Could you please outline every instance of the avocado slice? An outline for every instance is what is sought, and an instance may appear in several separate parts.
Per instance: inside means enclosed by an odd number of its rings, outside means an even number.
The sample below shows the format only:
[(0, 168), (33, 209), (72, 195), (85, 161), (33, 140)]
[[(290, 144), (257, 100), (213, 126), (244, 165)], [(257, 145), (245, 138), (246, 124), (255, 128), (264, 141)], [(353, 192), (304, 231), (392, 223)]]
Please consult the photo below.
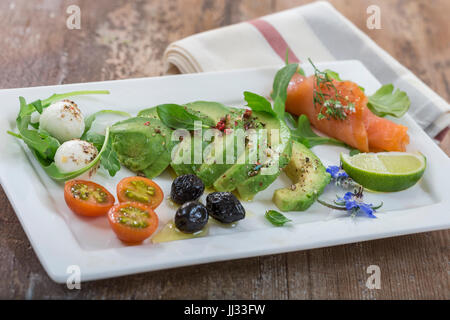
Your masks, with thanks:
[(230, 112), (230, 109), (221, 103), (209, 101), (195, 101), (183, 105), (187, 107), (187, 111), (202, 118), (207, 116), (211, 122), (215, 124), (221, 120), (224, 116)]
[[(190, 174), (195, 174), (198, 169), (201, 165), (201, 163), (195, 163), (195, 145), (201, 145), (203, 150), (208, 144), (209, 142), (203, 141), (202, 137), (190, 136), (189, 139), (185, 138), (177, 145), (173, 151), (173, 157), (170, 164), (172, 168), (177, 175)], [(190, 154), (186, 156), (184, 152), (189, 152)], [(185, 160), (185, 155), (187, 158)]]
[[(250, 178), (256, 166), (251, 160), (258, 159), (258, 142), (255, 138), (249, 137), (249, 141), (246, 146), (245, 152), (240, 155), (234, 164), (215, 181), (213, 185), (216, 190), (221, 191), (233, 191), (241, 184)], [(269, 135), (272, 129), (281, 130), (282, 125), (284, 123), (275, 117), (265, 112), (252, 112), (252, 115), (249, 120), (251, 130), (252, 129), (267, 129)], [(256, 180), (259, 186), (260, 181), (256, 179), (252, 179), (252, 181)], [(282, 130), (289, 135), (289, 131)], [(280, 149), (284, 151), (284, 147)], [(287, 140), (289, 140), (289, 136), (288, 136)], [(276, 146), (270, 146), (271, 148)]]
[(153, 107), (147, 108), (142, 110), (138, 112), (137, 116), (140, 117), (146, 117), (160, 120), (158, 115), (157, 112), (157, 106), (155, 106)]
[(292, 157), (288, 164), (284, 169), (287, 176), (291, 179), (293, 184), (290, 188), (279, 189), (274, 192), (273, 201), (281, 211), (303, 211), (309, 208), (316, 200), (323, 191), (325, 187), (329, 184), (331, 177), (319, 159), (312, 151), (302, 144), (293, 140), (292, 151)]
[[(253, 171), (252, 176), (247, 179), (242, 183), (237, 185), (237, 189), (240, 195), (243, 200), (250, 200), (259, 192), (265, 189), (273, 183), (280, 174), (281, 170), (288, 164), (291, 157), (292, 149), (292, 144), (290, 140), (290, 130), (282, 120), (279, 120), (279, 135), (273, 139), (278, 139), (278, 143), (274, 144), (270, 144), (272, 137), (270, 130), (268, 131), (269, 136), (268, 145), (272, 153), (272, 156), (267, 158), (266, 162), (261, 164), (262, 166), (259, 170)], [(263, 172), (264, 168), (269, 168), (272, 166), (273, 169), (269, 171)], [(278, 161), (278, 165), (274, 161)]]

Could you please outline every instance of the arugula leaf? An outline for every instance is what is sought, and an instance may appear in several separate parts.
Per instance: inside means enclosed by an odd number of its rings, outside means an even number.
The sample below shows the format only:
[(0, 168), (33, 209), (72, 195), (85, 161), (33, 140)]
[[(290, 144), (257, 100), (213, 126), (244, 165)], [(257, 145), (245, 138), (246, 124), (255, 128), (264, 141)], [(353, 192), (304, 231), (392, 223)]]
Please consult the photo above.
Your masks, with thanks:
[[(109, 152), (108, 149), (110, 148), (111, 142), (109, 131), (109, 128), (106, 128), (105, 142), (99, 152), (95, 159), (86, 166), (79, 170), (67, 173), (61, 173), (56, 166), (54, 161), (52, 160), (42, 158), (40, 154), (34, 149), (31, 149), (32, 152), (41, 165), (44, 170), (50, 177), (54, 179), (63, 181), (73, 179), (86, 172), (90, 170), (97, 165), (105, 153)], [(117, 167), (114, 167), (112, 163), (108, 167), (104, 167), (111, 173), (116, 174), (112, 171)], [(107, 157), (108, 161), (110, 161), (111, 156), (109, 154)], [(110, 172), (110, 168), (113, 168)], [(120, 170), (120, 163), (119, 168)]]
[(323, 72), (327, 74), (329, 78), (334, 79), (338, 81), (343, 81), (340, 77), (338, 73), (329, 69), (325, 69)]
[(297, 70), (299, 64), (289, 64), (278, 71), (275, 76), (273, 84), (273, 88), (271, 96), (274, 102), (273, 109), (279, 118), (284, 120), (285, 108), (285, 102), (287, 98), (287, 88), (292, 77)]
[(252, 92), (245, 91), (244, 94), (244, 98), (247, 103), (247, 107), (248, 106), (254, 111), (261, 112), (266, 112), (272, 115), (276, 116), (275, 112), (273, 110), (270, 102), (264, 97)]
[[(285, 65), (289, 65), (289, 48), (286, 48), (285, 61)], [(304, 76), (305, 76), (305, 73), (303, 69), (299, 66), (298, 65), (297, 72), (300, 74)]]
[(291, 113), (287, 112), (285, 114), (285, 122), (290, 124), (292, 127), (296, 128), (297, 126), (297, 122), (294, 118), (294, 117)]
[(394, 93), (394, 87), (391, 83), (386, 85), (384, 85), (379, 89), (373, 95), (369, 97), (369, 101), (367, 106), (372, 112), (378, 116), (383, 117), (387, 115), (393, 116), (399, 118), (403, 116), (407, 112), (409, 108), (411, 103), (407, 93), (398, 89)]
[[(55, 102), (69, 97), (76, 96), (84, 95), (99, 94), (107, 94), (111, 93), (107, 90), (84, 90), (80, 91), (75, 91), (59, 94), (54, 94), (50, 96), (50, 97), (41, 101), (43, 108), (47, 107), (51, 104)], [(35, 103), (34, 101), (33, 104)]]
[(343, 142), (333, 138), (323, 137), (318, 135), (311, 129), (309, 120), (306, 115), (301, 115), (298, 119), (296, 128), (293, 130), (291, 130), (291, 138), (303, 144), (307, 147), (310, 148), (317, 145), (324, 144), (330, 144), (339, 146), (350, 147)]
[(282, 214), (281, 213), (274, 210), (267, 210), (265, 214), (265, 218), (274, 225), (277, 226), (283, 226), (285, 223), (293, 221), (287, 218)]
[(163, 104), (157, 106), (157, 110), (158, 116), (163, 123), (170, 128), (178, 129), (195, 130), (194, 124), (195, 120), (201, 122), (203, 128), (210, 128), (216, 125), (215, 123), (209, 122), (193, 114), (188, 112), (183, 106), (175, 104)]
[(120, 170), (121, 166), (116, 152), (112, 146), (112, 139), (107, 139), (106, 143), (104, 143), (104, 151), (100, 159), (101, 166), (107, 170), (111, 177), (112, 176), (113, 176)]

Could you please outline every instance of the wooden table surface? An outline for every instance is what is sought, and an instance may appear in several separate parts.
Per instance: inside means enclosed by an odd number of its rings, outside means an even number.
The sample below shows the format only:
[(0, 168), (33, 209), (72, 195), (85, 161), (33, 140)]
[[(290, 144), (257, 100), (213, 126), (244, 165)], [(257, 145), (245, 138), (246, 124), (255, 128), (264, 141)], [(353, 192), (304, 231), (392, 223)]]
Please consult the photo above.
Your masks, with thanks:
[[(404, 299), (450, 299), (448, 264), (449, 231), (432, 232), (327, 248), (202, 265), (148, 273), (82, 284), (81, 290), (71, 290), (50, 280), (38, 260), (4, 192), (0, 189), (0, 298), (36, 299), (43, 298), (65, 298), (166, 299), (181, 298), (204, 299)], [(158, 1), (64, 0), (1, 0), (0, 5), (0, 88), (22, 87), (162, 75), (162, 54), (167, 45), (173, 41), (198, 32), (250, 19), (310, 2), (290, 0), (162, 0)], [(381, 46), (413, 72), (446, 100), (450, 101), (450, 28), (448, 16), (450, 0), (334, 0), (333, 5)], [(381, 7), (382, 30), (370, 30), (366, 28), (366, 7), (375, 3)], [(81, 9), (81, 30), (67, 30), (65, 23), (67, 18), (66, 9), (70, 4), (77, 4)], [(381, 290), (368, 290), (365, 285), (368, 275), (365, 269), (370, 265), (378, 265), (381, 269)], [(443, 147), (450, 155), (450, 134)]]

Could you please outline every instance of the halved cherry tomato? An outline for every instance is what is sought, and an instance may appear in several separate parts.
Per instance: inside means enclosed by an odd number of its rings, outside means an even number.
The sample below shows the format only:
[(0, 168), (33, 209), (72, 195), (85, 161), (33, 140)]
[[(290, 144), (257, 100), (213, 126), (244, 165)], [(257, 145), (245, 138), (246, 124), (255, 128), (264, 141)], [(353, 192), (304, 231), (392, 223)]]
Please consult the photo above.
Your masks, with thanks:
[(118, 184), (117, 189), (118, 202), (138, 202), (148, 206), (153, 209), (159, 206), (163, 200), (164, 196), (162, 189), (154, 182), (148, 178), (136, 176), (133, 176), (122, 179)]
[(138, 202), (124, 202), (116, 205), (111, 208), (108, 213), (108, 220), (113, 230), (119, 239), (126, 243), (139, 243), (148, 238), (157, 229), (159, 220), (157, 215), (150, 207)]
[(102, 186), (91, 181), (81, 180), (70, 180), (65, 183), (64, 192), (64, 196), (66, 203), (71, 210), (77, 214), (84, 216), (89, 216), (91, 217), (105, 215), (114, 204), (115, 200), (114, 196)]

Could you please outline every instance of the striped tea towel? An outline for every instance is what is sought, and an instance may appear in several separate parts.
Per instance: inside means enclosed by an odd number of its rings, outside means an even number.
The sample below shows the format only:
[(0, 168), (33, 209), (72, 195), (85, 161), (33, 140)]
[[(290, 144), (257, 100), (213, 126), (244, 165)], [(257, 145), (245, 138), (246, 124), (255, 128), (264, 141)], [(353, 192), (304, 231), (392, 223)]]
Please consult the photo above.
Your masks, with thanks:
[(412, 102), (409, 113), (430, 136), (438, 140), (443, 138), (450, 125), (450, 108), (447, 102), (434, 92), (411, 72), (403, 66), (342, 15), (330, 3), (320, 1), (253, 20), (193, 35), (170, 44), (163, 55), (167, 73), (171, 73), (176, 68), (183, 73), (204, 72), (275, 65), (279, 66), (284, 60), (288, 49), (290, 62), (306, 61), (309, 56), (315, 61), (327, 61), (353, 59), (361, 60), (382, 84), (393, 83), (395, 87), (407, 92)]

